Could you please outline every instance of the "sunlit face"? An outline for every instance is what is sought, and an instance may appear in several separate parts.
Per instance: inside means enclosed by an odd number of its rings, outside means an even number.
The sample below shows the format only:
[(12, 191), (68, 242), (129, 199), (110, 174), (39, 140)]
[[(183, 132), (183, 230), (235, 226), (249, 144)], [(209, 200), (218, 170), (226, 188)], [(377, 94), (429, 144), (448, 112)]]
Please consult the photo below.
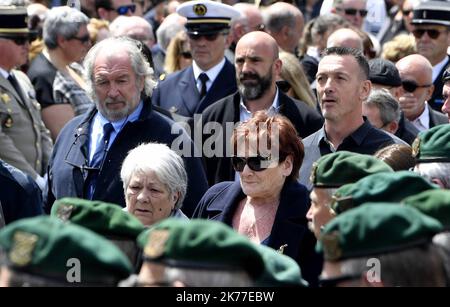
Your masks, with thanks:
[(268, 198), (278, 194), (281, 190), (287, 177), (292, 173), (292, 158), (290, 155), (286, 160), (278, 164), (271, 164), (269, 168), (261, 171), (253, 171), (246, 164), (240, 175), (240, 181), (242, 189), (245, 195), (254, 198)]
[(69, 63), (82, 61), (88, 51), (91, 47), (90, 37), (88, 32), (87, 25), (82, 25), (75, 36), (66, 40), (60, 47), (63, 49), (67, 62)]
[(189, 38), (189, 41), (193, 58), (196, 63), (201, 69), (205, 71), (220, 63), (220, 62), (224, 57), (224, 51), (228, 46), (227, 39), (227, 35), (219, 34), (214, 41), (209, 41), (203, 36), (197, 39), (193, 39)]
[[(365, 17), (358, 13), (362, 10), (366, 10), (366, 1), (364, 0), (344, 0), (342, 4), (336, 10), (337, 14), (342, 16), (354, 26), (359, 29), (361, 29), (364, 21)], [(359, 11), (354, 14), (349, 14), (344, 11), (347, 9), (355, 9)]]
[(429, 36), (426, 31), (420, 38), (416, 37), (415, 38), (418, 53), (422, 55), (428, 59), (432, 65), (435, 65), (444, 59), (447, 55), (447, 49), (450, 44), (450, 33), (446, 27), (441, 25), (413, 25), (413, 34), (415, 30), (435, 30), (440, 33), (438, 37), (434, 39)]
[(95, 99), (97, 107), (101, 114), (111, 121), (116, 121), (124, 118), (135, 110), (140, 100), (140, 95), (144, 86), (144, 82), (143, 78), (137, 78), (132, 67), (128, 54), (124, 51), (119, 51), (113, 55), (99, 53), (94, 64), (93, 75), (96, 99)]
[(154, 171), (150, 170), (143, 173), (139, 172), (135, 172), (132, 176), (125, 190), (125, 195), (127, 211), (137, 217), (144, 225), (149, 226), (169, 216), (174, 209), (179, 196), (171, 194), (168, 188), (159, 180)]
[(324, 225), (328, 223), (334, 216), (331, 211), (329, 206), (332, 200), (327, 190), (322, 188), (314, 188), (310, 195), (311, 201), (311, 205), (308, 211), (306, 216), (308, 220), (309, 224), (308, 225), (311, 231), (313, 231), (314, 235), (318, 238), (320, 237), (321, 229)]
[(447, 115), (450, 124), (450, 82), (448, 82), (444, 84), (443, 90), (443, 94), (444, 104), (442, 108), (442, 112)]
[(25, 43), (17, 43), (12, 39), (0, 38), (0, 52), (2, 59), (1, 63), (2, 63), (3, 68), (9, 70), (17, 66), (20, 66), (26, 63), (28, 59), (29, 43), (26, 39), (21, 39)]
[(316, 76), (318, 97), (324, 118), (331, 121), (339, 121), (343, 119), (354, 119), (361, 110), (361, 102), (367, 98), (371, 88), (370, 81), (364, 80), (358, 64), (355, 58), (350, 55), (341, 56), (337, 55), (328, 55), (321, 60), (318, 67), (318, 71)]

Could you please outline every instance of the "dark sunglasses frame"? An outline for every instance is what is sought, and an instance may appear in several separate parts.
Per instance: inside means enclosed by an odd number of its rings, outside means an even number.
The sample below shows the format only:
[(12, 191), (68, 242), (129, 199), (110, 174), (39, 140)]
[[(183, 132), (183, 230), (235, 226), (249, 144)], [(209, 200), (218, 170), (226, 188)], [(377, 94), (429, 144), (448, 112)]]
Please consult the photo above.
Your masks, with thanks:
[(348, 15), (354, 16), (358, 13), (359, 13), (361, 17), (366, 17), (368, 13), (368, 11), (364, 9), (360, 10), (352, 8), (348, 8), (346, 9), (342, 8), (338, 8), (337, 10), (344, 11), (345, 14)]
[(405, 16), (407, 16), (414, 10), (402, 10), (402, 14)]
[(266, 170), (268, 167), (262, 166), (262, 163), (265, 162), (267, 166), (270, 164), (268, 162), (272, 159), (269, 157), (262, 157), (258, 155), (259, 156), (245, 158), (243, 157), (235, 157), (237, 156), (232, 157), (232, 163), (233, 167), (236, 172), (242, 172), (244, 169), (246, 164), (253, 171), (259, 172), (260, 171)]
[(111, 10), (115, 10), (119, 15), (123, 15), (127, 14), (127, 13), (130, 9), (132, 13), (135, 13), (136, 9), (136, 4), (131, 4), (127, 5), (119, 6), (119, 7), (115, 9), (111, 9)]
[(208, 41), (215, 41), (219, 35), (226, 35), (229, 33), (225, 31), (221, 31), (223, 32), (218, 32), (207, 34), (198, 34), (188, 33), (188, 37), (192, 40), (198, 40), (202, 37), (203, 37)]
[(288, 81), (284, 80), (280, 80), (276, 81), (276, 84), (279, 89), (283, 92), (286, 93), (291, 89), (291, 85)]
[(402, 88), (407, 92), (413, 93), (414, 92), (418, 89), (416, 88), (426, 88), (431, 86), (433, 84), (425, 85), (419, 85), (415, 82), (410, 80), (402, 80)]
[(74, 36), (69, 39), (74, 39), (80, 41), (82, 43), (86, 43), (90, 41), (90, 37), (89, 34), (87, 34), (81, 37)]
[(189, 51), (184, 51), (180, 53), (181, 56), (186, 59), (192, 59), (192, 53)]
[(4, 38), (13, 41), (15, 44), (21, 46), (26, 44), (27, 43), (31, 43), (32, 40), (31, 37), (13, 37), (9, 38)]
[(431, 39), (436, 39), (440, 36), (443, 31), (441, 31), (434, 29), (416, 29), (412, 31), (412, 32), (415, 38), (419, 39), (422, 38), (425, 33), (426, 32)]

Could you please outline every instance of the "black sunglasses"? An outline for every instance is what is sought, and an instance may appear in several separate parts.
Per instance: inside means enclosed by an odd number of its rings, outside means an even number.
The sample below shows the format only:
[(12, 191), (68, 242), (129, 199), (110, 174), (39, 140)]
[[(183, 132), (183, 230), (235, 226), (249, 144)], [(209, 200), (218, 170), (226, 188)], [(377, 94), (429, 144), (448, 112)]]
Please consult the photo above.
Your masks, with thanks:
[[(134, 13), (136, 9), (136, 5), (134, 4), (131, 4), (127, 5), (119, 6), (116, 10), (115, 8), (116, 12), (120, 15), (124, 15), (127, 14), (128, 11), (132, 11), (130, 12)], [(113, 10), (115, 9), (110, 9)]]
[(282, 92), (287, 93), (291, 88), (291, 86), (289, 82), (285, 80), (280, 80), (275, 82), (277, 86)]
[(402, 14), (405, 16), (407, 16), (413, 11), (411, 10), (402, 10)]
[(198, 40), (202, 37), (203, 37), (208, 41), (215, 41), (219, 35), (225, 35), (229, 33), (225, 32), (215, 32), (217, 33), (203, 34), (198, 34), (188, 33), (189, 38), (192, 40)]
[(432, 29), (416, 29), (412, 31), (412, 32), (415, 38), (420, 39), (425, 33), (426, 32), (431, 39), (437, 39), (440, 35), (442, 32), (438, 30)]
[(26, 44), (26, 43), (30, 43), (32, 41), (30, 37), (16, 37), (12, 38), (6, 38), (13, 41), (16, 45), (21, 45), (19, 46)]
[(192, 59), (192, 55), (190, 51), (183, 51), (185, 52), (181, 52), (181, 56), (186, 59)]
[(79, 37), (75, 36), (70, 38), (70, 39), (74, 39), (80, 41), (82, 43), (88, 43), (86, 42), (90, 41), (90, 37), (89, 34), (87, 34), (81, 37)]
[(426, 88), (431, 86), (433, 84), (425, 85), (418, 85), (415, 81), (407, 80), (402, 80), (402, 86), (405, 91), (408, 92), (412, 93), (415, 92), (417, 88)]
[(258, 155), (259, 156), (245, 158), (241, 157), (232, 157), (232, 165), (236, 172), (242, 172), (244, 169), (245, 165), (249, 165), (248, 166), (252, 171), (256, 171), (257, 172), (262, 171), (268, 168), (270, 160), (271, 160), (270, 157), (262, 157)]
[(345, 9), (339, 8), (338, 11), (345, 11), (343, 12), (347, 15), (355, 16), (359, 11), (360, 16), (362, 17), (366, 17), (368, 13), (368, 11), (364, 9), (360, 10), (352, 8), (349, 8)]

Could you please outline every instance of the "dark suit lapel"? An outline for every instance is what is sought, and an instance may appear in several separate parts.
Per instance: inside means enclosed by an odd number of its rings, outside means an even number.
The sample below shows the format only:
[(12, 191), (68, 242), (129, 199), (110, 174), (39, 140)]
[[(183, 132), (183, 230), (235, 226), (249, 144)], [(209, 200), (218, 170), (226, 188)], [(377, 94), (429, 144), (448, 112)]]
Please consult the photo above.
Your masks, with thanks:
[(230, 189), (227, 191), (226, 195), (222, 195), (220, 200), (215, 201), (207, 208), (207, 212), (208, 219), (210, 219), (222, 222), (232, 227), (232, 220), (237, 207), (241, 199), (246, 198), (242, 191), (239, 182), (232, 182)]
[(197, 88), (195, 79), (193, 71), (192, 65), (182, 72), (182, 77), (180, 80), (180, 88), (182, 95), (181, 95), (183, 103), (189, 114), (194, 114), (199, 100), (199, 93)]

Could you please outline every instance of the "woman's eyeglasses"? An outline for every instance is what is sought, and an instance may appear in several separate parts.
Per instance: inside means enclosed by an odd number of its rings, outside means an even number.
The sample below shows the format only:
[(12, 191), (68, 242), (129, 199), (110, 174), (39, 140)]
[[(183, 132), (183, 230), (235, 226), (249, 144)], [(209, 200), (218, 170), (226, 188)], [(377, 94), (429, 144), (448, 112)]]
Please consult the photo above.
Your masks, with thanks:
[(364, 9), (358, 10), (359, 9), (349, 8), (345, 9), (341, 8), (337, 8), (338, 11), (344, 11), (344, 12), (346, 15), (355, 16), (358, 12), (361, 17), (366, 17), (368, 13), (368, 11)]
[(192, 55), (190, 51), (183, 51), (182, 53), (181, 51), (181, 56), (186, 59), (192, 59)]
[[(127, 5), (120, 6), (116, 9), (115, 9), (117, 13), (120, 15), (124, 15), (128, 13), (128, 11), (132, 11), (130, 12), (134, 13), (136, 9), (136, 5), (134, 4), (131, 4)], [(115, 10), (114, 9), (110, 9), (113, 10)]]
[(282, 92), (287, 93), (291, 88), (291, 86), (289, 82), (285, 80), (280, 80), (275, 82), (277, 86)]
[(412, 32), (415, 37), (415, 38), (420, 39), (425, 33), (426, 32), (431, 39), (436, 39), (440, 36), (441, 32), (441, 31), (433, 29), (416, 29), (412, 31)]
[(425, 85), (418, 85), (415, 81), (407, 80), (402, 80), (402, 86), (405, 91), (408, 92), (412, 93), (415, 92), (417, 88), (426, 88), (431, 86), (433, 84)]
[(86, 43), (90, 41), (90, 38), (89, 34), (87, 34), (81, 37), (79, 37), (75, 36), (70, 38), (70, 39), (74, 39), (80, 41), (82, 43)]
[(236, 172), (242, 172), (244, 169), (245, 165), (249, 165), (247, 166), (253, 171), (259, 172), (264, 170), (267, 169), (270, 163), (271, 159), (270, 157), (262, 157), (258, 155), (259, 156), (245, 158), (243, 157), (232, 157), (232, 165)]

